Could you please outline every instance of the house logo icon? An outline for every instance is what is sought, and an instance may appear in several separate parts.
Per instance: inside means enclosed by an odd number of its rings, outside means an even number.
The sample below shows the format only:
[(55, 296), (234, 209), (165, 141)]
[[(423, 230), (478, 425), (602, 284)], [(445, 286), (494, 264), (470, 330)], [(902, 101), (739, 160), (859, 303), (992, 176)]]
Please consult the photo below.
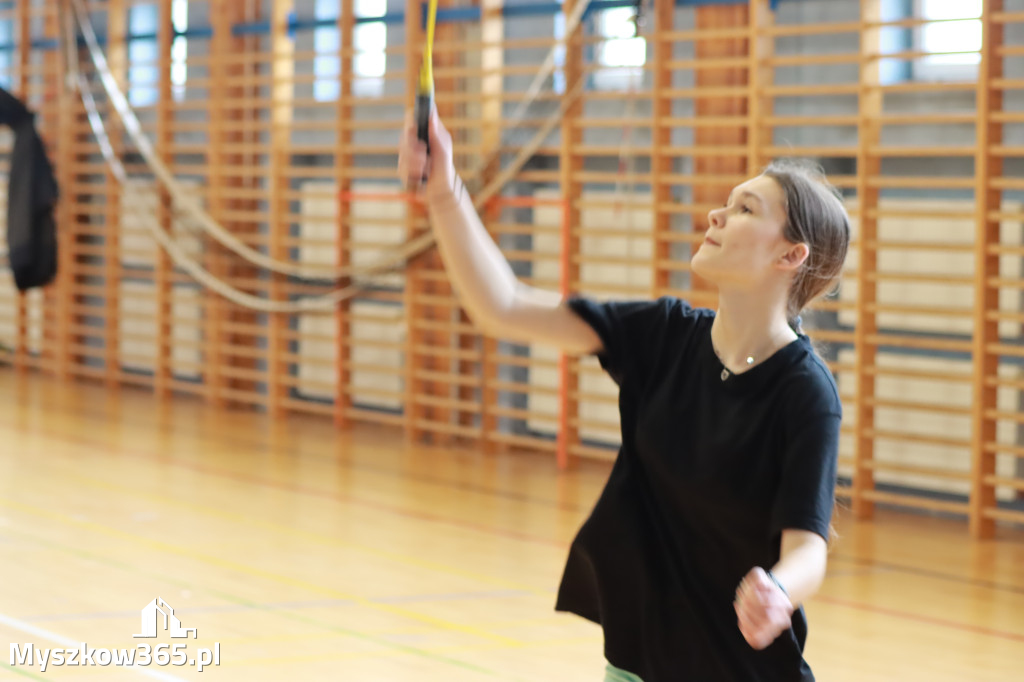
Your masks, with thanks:
[(157, 632), (159, 628), (160, 616), (163, 616), (163, 630), (170, 630), (170, 638), (187, 638), (191, 631), (193, 639), (197, 639), (197, 628), (182, 628), (180, 620), (174, 615), (174, 610), (163, 598), (158, 597), (143, 608), (141, 612), (141, 634), (134, 634), (132, 638), (152, 638), (157, 637)]

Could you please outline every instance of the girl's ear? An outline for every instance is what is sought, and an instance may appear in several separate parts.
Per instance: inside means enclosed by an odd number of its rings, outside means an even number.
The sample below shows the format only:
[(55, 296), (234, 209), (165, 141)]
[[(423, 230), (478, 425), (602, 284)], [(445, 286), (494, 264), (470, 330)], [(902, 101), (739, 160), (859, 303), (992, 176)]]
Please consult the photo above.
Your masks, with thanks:
[(785, 270), (796, 270), (804, 264), (809, 256), (809, 246), (805, 243), (791, 244), (783, 254), (779, 261), (780, 267)]

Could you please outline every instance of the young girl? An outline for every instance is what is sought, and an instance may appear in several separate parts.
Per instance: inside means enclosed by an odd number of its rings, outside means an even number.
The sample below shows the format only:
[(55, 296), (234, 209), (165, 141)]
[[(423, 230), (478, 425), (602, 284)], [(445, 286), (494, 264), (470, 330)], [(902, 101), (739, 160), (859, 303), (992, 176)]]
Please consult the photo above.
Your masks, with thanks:
[(725, 206), (711, 211), (703, 245), (692, 259), (693, 271), (719, 288), (719, 310), (694, 309), (682, 300), (599, 303), (583, 298), (569, 299), (521, 284), (483, 227), (453, 166), (451, 137), (434, 114), (431, 120), (429, 157), (410, 117), (400, 146), (399, 173), (411, 187), (422, 186), (442, 257), (461, 302), (484, 333), (501, 338), (554, 345), (571, 354), (596, 353), (602, 366), (619, 385), (622, 447), (600, 498), (572, 544), (555, 607), (600, 623), (604, 632), (608, 680), (643, 682), (812, 681), (813, 676), (802, 655), (808, 628), (801, 604), (816, 592), (824, 578), (842, 407), (833, 378), (799, 328), (799, 313), (808, 302), (827, 291), (839, 276), (849, 244), (849, 219), (837, 195), (818, 173), (793, 165), (774, 164), (734, 189)]

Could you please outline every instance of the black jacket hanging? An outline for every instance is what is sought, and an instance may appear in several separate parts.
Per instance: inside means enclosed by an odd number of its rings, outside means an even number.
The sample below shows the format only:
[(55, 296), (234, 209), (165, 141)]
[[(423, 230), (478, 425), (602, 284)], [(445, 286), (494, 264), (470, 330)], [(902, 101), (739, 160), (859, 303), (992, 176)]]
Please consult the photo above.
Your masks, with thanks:
[(11, 126), (15, 136), (11, 159), (9, 185), (7, 238), (10, 266), (18, 289), (22, 291), (50, 283), (57, 273), (57, 250), (56, 229), (53, 212), (58, 196), (58, 186), (42, 141), (35, 128), (33, 115), (24, 104), (8, 92), (0, 88), (0, 124)]

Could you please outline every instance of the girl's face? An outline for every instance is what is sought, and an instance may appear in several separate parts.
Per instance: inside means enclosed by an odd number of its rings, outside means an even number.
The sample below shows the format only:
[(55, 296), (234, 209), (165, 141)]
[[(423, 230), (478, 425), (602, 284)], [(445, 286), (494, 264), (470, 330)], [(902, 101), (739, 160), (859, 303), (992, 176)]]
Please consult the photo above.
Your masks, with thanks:
[(691, 260), (693, 271), (701, 277), (719, 286), (752, 290), (779, 276), (786, 276), (800, 265), (806, 257), (807, 246), (791, 244), (783, 236), (783, 227), (787, 218), (783, 190), (774, 179), (766, 176), (758, 176), (736, 187), (724, 207), (709, 212), (709, 227), (705, 233), (705, 240)]

